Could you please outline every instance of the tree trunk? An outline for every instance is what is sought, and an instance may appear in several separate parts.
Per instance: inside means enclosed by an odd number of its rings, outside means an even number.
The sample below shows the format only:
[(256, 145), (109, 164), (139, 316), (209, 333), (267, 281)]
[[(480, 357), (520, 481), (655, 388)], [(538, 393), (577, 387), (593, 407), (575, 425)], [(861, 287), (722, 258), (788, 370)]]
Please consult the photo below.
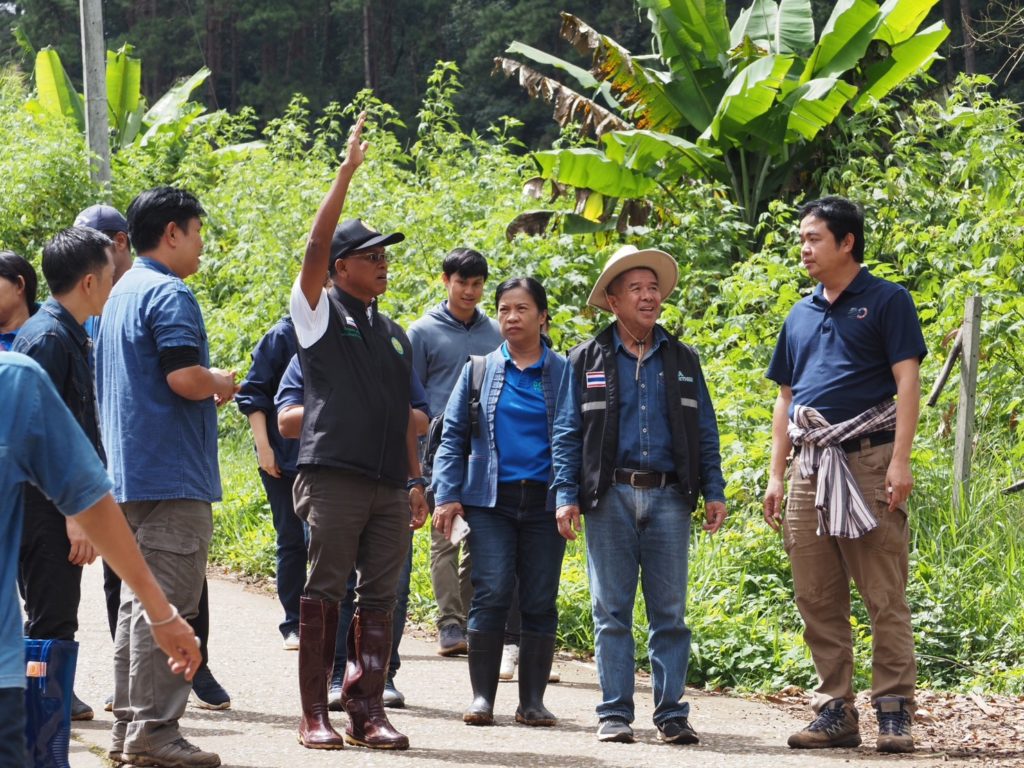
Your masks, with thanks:
[(376, 79), (374, 70), (372, 28), (372, 19), (371, 0), (364, 0), (363, 7), (363, 42), (364, 86), (372, 90), (376, 88)]
[(955, 60), (957, 51), (954, 42), (954, 37), (952, 31), (956, 29), (958, 16), (957, 7), (957, 0), (943, 0), (942, 5), (944, 22), (951, 31), (944, 44), (946, 50), (945, 63), (945, 83), (950, 84), (955, 80), (957, 71)]
[(969, 75), (976, 74), (976, 59), (975, 55), (976, 43), (972, 26), (971, 13), (971, 4), (970, 0), (960, 0), (961, 17), (964, 48), (964, 72)]

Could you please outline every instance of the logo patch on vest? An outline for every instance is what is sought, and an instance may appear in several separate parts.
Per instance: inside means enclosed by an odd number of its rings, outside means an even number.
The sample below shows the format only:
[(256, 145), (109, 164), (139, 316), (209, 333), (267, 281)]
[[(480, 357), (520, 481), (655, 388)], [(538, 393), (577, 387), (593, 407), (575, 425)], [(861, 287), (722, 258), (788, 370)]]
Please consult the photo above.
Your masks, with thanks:
[(586, 374), (586, 389), (597, 388), (606, 388), (606, 377), (604, 371), (588, 371)]
[(358, 326), (354, 318), (345, 315), (345, 326), (342, 330), (342, 335), (347, 336), (351, 336), (361, 338), (361, 334), (358, 329)]
[(679, 382), (694, 383), (694, 378), (684, 375), (682, 371), (678, 371), (677, 373)]
[(400, 341), (396, 337), (392, 336), (391, 341), (392, 345), (395, 350), (400, 356), (404, 356), (404, 349)]

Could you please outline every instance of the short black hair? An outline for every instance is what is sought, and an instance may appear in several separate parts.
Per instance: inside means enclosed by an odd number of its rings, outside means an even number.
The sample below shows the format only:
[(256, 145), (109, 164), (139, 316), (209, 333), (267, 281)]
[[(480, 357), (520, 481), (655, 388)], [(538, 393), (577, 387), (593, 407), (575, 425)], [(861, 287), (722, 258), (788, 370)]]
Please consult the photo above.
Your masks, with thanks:
[(67, 293), (86, 275), (92, 273), (97, 274), (111, 261), (107, 249), (112, 244), (112, 240), (104, 234), (88, 227), (70, 227), (58, 232), (43, 249), (41, 267), (52, 295), (59, 295)]
[(485, 281), (488, 276), (488, 265), (484, 256), (478, 251), (468, 248), (459, 247), (452, 250), (445, 256), (442, 267), (444, 275), (449, 277), (457, 273), (463, 278), (483, 277)]
[(194, 218), (201, 218), (207, 214), (196, 197), (186, 190), (165, 186), (143, 191), (133, 199), (127, 211), (128, 231), (130, 239), (140, 254), (152, 251), (158, 246), (168, 224), (173, 221), (178, 227), (187, 230), (190, 221)]
[(862, 207), (847, 198), (836, 196), (827, 196), (806, 203), (798, 210), (798, 220), (802, 222), (808, 215), (823, 220), (838, 244), (849, 234), (854, 235), (853, 258), (858, 263), (864, 263), (864, 215)]
[(31, 315), (34, 311), (38, 289), (38, 278), (34, 268), (27, 260), (12, 251), (0, 251), (0, 276), (12, 283), (17, 284), (21, 281), (24, 285), (24, 296), (28, 310)]
[(498, 286), (495, 292), (495, 307), (499, 304), (503, 294), (512, 289), (521, 288), (527, 291), (534, 301), (539, 311), (548, 311), (548, 303), (546, 291), (541, 283), (533, 277), (514, 277), (505, 280)]

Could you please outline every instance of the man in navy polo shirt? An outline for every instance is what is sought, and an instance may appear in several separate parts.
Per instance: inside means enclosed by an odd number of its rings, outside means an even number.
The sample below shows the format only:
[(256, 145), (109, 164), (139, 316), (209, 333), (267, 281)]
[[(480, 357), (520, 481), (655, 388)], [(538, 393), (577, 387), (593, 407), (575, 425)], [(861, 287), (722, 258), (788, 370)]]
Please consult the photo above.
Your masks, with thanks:
[[(197, 272), (203, 243), (201, 233), (203, 209), (192, 194), (168, 186), (140, 192), (128, 209), (129, 234), (140, 256), (113, 289), (104, 313), (97, 341), (97, 378), (103, 437), (114, 483), (114, 493), (154, 575), (185, 618), (198, 616), (212, 526), (212, 503), (221, 499), (217, 446), (217, 406), (229, 402), (237, 391), (233, 372), (210, 367), (209, 347), (201, 310), (183, 279)], [(140, 608), (137, 597), (123, 589), (115, 645), (115, 694), (111, 752), (123, 751), (125, 761), (143, 765), (219, 766), (218, 755), (200, 750), (182, 737), (178, 725), (192, 686), (168, 672), (165, 662), (138, 617)]]
[[(861, 742), (852, 686), (853, 653), (850, 623), (850, 578), (855, 582), (871, 617), (873, 636), (872, 702), (879, 720), (878, 751), (912, 752), (911, 721), (914, 709), (916, 671), (910, 613), (906, 598), (909, 535), (906, 506), (913, 484), (909, 458), (919, 413), (920, 386), (919, 366), (926, 349), (913, 301), (905, 288), (873, 276), (864, 265), (863, 212), (844, 198), (828, 197), (807, 203), (800, 211), (801, 259), (810, 276), (819, 283), (812, 294), (794, 305), (781, 331), (766, 377), (781, 385), (773, 415), (771, 468), (764, 504), (764, 519), (777, 531), (781, 526), (792, 567), (796, 601), (805, 624), (805, 634), (820, 680), (812, 700), (814, 722), (788, 739), (790, 748), (853, 747)], [(783, 520), (784, 484), (790, 450), (796, 450), (789, 472), (789, 495)]]

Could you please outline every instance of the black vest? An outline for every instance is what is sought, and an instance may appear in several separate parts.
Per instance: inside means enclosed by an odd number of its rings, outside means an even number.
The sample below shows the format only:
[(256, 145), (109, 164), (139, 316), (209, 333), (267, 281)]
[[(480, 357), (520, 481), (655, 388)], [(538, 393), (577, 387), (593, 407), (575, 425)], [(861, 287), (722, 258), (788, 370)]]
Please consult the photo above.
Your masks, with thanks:
[(408, 476), (406, 433), (409, 415), (412, 350), (404, 330), (373, 307), (373, 324), (367, 319), (365, 304), (335, 287), (326, 292), (330, 307), (328, 329), (309, 349), (298, 346), (304, 381), (304, 413), (298, 460), (298, 466), (320, 465), (348, 470), (404, 489)]
[[(618, 377), (614, 346), (613, 326), (609, 326), (595, 338), (579, 345), (569, 352), (568, 359), (574, 370), (581, 412), (583, 449), (580, 483), (580, 509), (584, 512), (594, 509), (611, 484), (618, 448)], [(682, 490), (691, 508), (695, 508), (701, 486), (699, 441), (697, 412), (698, 378), (700, 374), (699, 358), (692, 348), (683, 344), (666, 332), (669, 340), (660, 347), (661, 351), (674, 462)], [(604, 373), (605, 386), (587, 388), (587, 371)]]

